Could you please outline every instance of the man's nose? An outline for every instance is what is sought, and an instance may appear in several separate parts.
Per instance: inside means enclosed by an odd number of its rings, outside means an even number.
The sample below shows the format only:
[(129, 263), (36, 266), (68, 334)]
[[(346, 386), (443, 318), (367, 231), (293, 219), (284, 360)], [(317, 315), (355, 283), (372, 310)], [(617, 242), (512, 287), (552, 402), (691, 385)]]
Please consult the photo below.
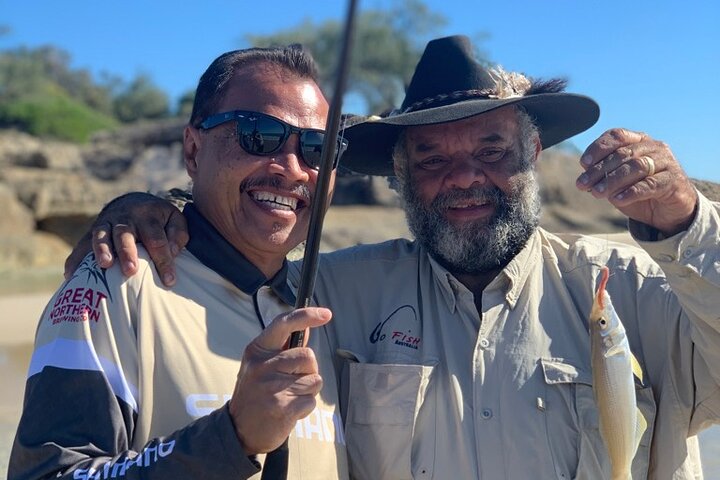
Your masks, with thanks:
[(310, 178), (310, 169), (301, 158), (299, 135), (294, 133), (289, 136), (281, 150), (274, 155), (274, 160), (270, 166), (270, 168), (273, 174), (281, 175), (287, 177), (289, 180), (307, 182)]
[(475, 161), (471, 158), (455, 160), (450, 166), (450, 170), (446, 175), (446, 182), (449, 187), (456, 188), (466, 189), (476, 184), (483, 185), (487, 182), (487, 178), (482, 166), (481, 162)]

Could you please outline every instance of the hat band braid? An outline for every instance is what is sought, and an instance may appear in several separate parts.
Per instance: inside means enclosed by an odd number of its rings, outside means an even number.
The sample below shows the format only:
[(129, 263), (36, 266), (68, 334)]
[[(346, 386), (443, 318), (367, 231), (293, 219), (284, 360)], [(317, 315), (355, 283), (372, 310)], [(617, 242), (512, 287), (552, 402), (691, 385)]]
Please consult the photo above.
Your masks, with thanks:
[(408, 113), (417, 110), (439, 106), (461, 100), (483, 97), (484, 98), (491, 98), (497, 95), (495, 89), (470, 89), (466, 90), (456, 91), (445, 94), (440, 94), (436, 96), (423, 99), (413, 103), (404, 109), (401, 113)]

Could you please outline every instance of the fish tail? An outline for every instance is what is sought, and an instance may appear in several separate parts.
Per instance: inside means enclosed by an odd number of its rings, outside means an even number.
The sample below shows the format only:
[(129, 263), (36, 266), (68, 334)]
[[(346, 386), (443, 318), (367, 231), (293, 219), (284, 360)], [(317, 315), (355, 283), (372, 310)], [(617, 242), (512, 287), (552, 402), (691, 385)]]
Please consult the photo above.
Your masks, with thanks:
[(648, 424), (642, 413), (638, 407), (636, 414), (635, 436), (634, 440), (634, 444), (633, 459), (640, 444), (641, 439), (647, 428)]
[(631, 351), (631, 362), (633, 374), (636, 376), (639, 381), (640, 385), (644, 385), (643, 380), (643, 372), (639, 362), (635, 356)]

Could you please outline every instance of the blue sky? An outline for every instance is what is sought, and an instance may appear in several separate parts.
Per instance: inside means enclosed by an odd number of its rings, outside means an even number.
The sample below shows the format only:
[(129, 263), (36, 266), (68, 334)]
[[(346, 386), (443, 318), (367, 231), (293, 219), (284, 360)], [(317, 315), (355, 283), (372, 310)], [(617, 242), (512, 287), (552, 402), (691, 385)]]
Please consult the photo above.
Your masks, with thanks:
[[(601, 107), (601, 118), (596, 126), (573, 140), (582, 149), (605, 130), (617, 126), (641, 130), (669, 144), (690, 176), (720, 182), (720, 123), (717, 119), (720, 97), (720, 2), (709, 0), (680, 2), (637, 0), (527, 0), (486, 2), (465, 0), (425, 0), (432, 10), (445, 16), (449, 22), (438, 34), (489, 35), (480, 46), (494, 62), (535, 77), (568, 76), (571, 91), (595, 97)], [(298, 24), (304, 17), (320, 21), (344, 16), (345, 2), (334, 0), (285, 1), (205, 0), (201, 2), (176, 2), (164, 0), (108, 2), (85, 0), (0, 0), (0, 25), (8, 25), (12, 32), (0, 38), (0, 50), (20, 45), (35, 46), (51, 43), (71, 53), (73, 66), (120, 75), (127, 80), (139, 73), (148, 73), (154, 82), (174, 97), (195, 87), (198, 77), (219, 53), (244, 46), (244, 33), (269, 33)], [(360, 0), (361, 8), (387, 6), (390, 1)]]

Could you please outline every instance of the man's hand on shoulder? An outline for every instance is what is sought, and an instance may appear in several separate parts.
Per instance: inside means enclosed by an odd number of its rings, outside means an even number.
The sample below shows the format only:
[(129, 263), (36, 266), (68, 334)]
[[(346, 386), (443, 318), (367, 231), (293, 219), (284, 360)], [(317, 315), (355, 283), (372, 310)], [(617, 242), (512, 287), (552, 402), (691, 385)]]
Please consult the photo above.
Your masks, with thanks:
[(155, 264), (164, 284), (171, 287), (175, 282), (174, 258), (187, 243), (189, 239), (186, 221), (182, 214), (171, 202), (147, 193), (133, 192), (117, 198), (110, 202), (100, 213), (91, 227), (78, 243), (65, 261), (65, 277), (68, 278), (87, 254), (93, 251), (100, 266), (108, 269), (114, 262), (116, 255), (124, 274), (129, 276), (137, 273), (138, 259), (136, 242), (143, 244)]

